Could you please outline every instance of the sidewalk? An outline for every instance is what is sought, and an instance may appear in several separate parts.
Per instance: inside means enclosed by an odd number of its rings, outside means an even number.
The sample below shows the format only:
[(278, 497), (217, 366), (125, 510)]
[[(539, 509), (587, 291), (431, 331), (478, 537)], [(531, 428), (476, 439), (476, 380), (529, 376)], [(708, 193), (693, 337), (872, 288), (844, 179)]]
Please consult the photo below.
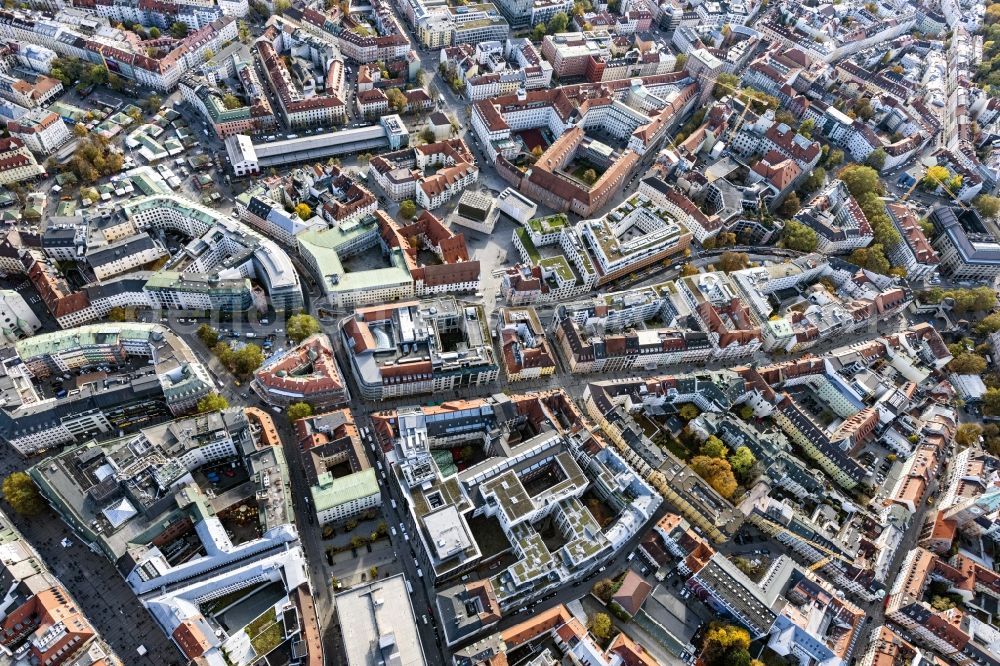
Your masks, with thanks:
[[(324, 550), (331, 547), (349, 547), (354, 537), (359, 537), (367, 541), (372, 533), (376, 532), (379, 525), (385, 521), (380, 514), (375, 519), (362, 521), (359, 521), (357, 527), (349, 532), (346, 532), (343, 526), (336, 527), (336, 533), (331, 539), (321, 539)], [(383, 538), (388, 540), (388, 534)], [(322, 528), (318, 528), (322, 535)]]
[(369, 571), (372, 566), (378, 567), (377, 577), (381, 578), (398, 573), (403, 570), (399, 564), (399, 559), (388, 539), (383, 539), (372, 545), (371, 553), (364, 547), (357, 549), (357, 557), (353, 556), (349, 549), (334, 556), (334, 562), (332, 566), (324, 564), (326, 574), (326, 579), (337, 578), (341, 586), (340, 590), (347, 589), (370, 579)]

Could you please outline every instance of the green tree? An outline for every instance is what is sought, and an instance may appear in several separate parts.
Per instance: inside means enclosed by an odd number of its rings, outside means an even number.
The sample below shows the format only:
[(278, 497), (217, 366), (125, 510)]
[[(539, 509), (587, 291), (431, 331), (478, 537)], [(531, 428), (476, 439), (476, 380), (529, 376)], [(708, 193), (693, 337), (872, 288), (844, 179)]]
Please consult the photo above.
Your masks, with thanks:
[(831, 168), (838, 166), (842, 163), (844, 158), (844, 154), (842, 150), (838, 149), (833, 149), (828, 155), (826, 161), (826, 165)]
[(970, 352), (966, 352), (956, 356), (949, 362), (948, 367), (949, 371), (958, 374), (963, 374), (980, 375), (987, 369), (987, 360), (976, 354)]
[(597, 174), (595, 170), (591, 168), (584, 171), (582, 175), (583, 181), (589, 185), (591, 185), (596, 182), (597, 178)]
[(995, 416), (1000, 415), (1000, 388), (991, 387), (986, 390), (983, 396), (981, 402), (984, 414), (986, 414)]
[(434, 131), (429, 127), (425, 127), (421, 132), (419, 136), (424, 142), (429, 144), (435, 142), (436, 138)]
[(399, 215), (403, 218), (408, 220), (413, 218), (416, 214), (417, 208), (415, 202), (408, 199), (401, 202), (399, 208)]
[(196, 332), (197, 337), (200, 339), (205, 346), (211, 349), (219, 342), (219, 334), (214, 328), (207, 324), (201, 324)]
[(867, 164), (877, 171), (881, 171), (883, 168), (888, 157), (886, 151), (880, 147), (873, 151), (867, 158)]
[(291, 7), (291, 3), (290, 0), (275, 0), (274, 5), (274, 10), (276, 14), (281, 15)]
[(62, 82), (64, 86), (68, 87), (72, 82), (68, 75), (59, 67), (54, 66), (49, 70), (49, 75), (53, 78), (57, 79)]
[(955, 443), (964, 448), (967, 448), (978, 443), (983, 431), (982, 426), (972, 423), (965, 423), (958, 426), (955, 435)]
[[(983, 428), (982, 435), (984, 439), (983, 443), (986, 450), (992, 455), (997, 456), (1000, 452), (1000, 427), (995, 423), (988, 423)], [(993, 408), (985, 413), (993, 414)], [(984, 412), (986, 409), (985, 400), (984, 402)]]
[(921, 181), (921, 187), (931, 191), (936, 190), (942, 183), (946, 184), (950, 177), (950, 174), (947, 168), (939, 165), (935, 165), (928, 168), (924, 176)]
[(930, 605), (936, 610), (941, 611), (946, 611), (955, 608), (956, 604), (950, 597), (934, 595), (931, 599)]
[(307, 338), (320, 332), (321, 328), (318, 320), (307, 314), (299, 314), (289, 318), (287, 322), (287, 334), (290, 339), (297, 344), (301, 342)]
[(825, 183), (826, 177), (826, 170), (822, 167), (816, 167), (804, 182), (801, 189), (806, 193), (812, 193), (822, 188)]
[(850, 192), (856, 199), (867, 193), (878, 193), (881, 188), (879, 177), (877, 172), (869, 166), (852, 164), (845, 167), (840, 171), (839, 178), (843, 181)]
[(887, 214), (884, 203), (877, 193), (871, 192), (866, 192), (855, 199), (873, 230), (874, 242), (885, 248), (891, 248), (901, 241), (901, 237)]
[(871, 108), (870, 99), (863, 97), (853, 106), (852, 110), (855, 115), (867, 121), (874, 115), (874, 110)]
[(610, 638), (612, 629), (612, 622), (610, 616), (605, 613), (598, 613), (591, 617), (589, 622), (590, 630), (596, 637), (602, 640), (606, 640)]
[(720, 232), (715, 237), (715, 247), (721, 248), (735, 246), (737, 239), (735, 233), (731, 232)]
[[(996, 217), (1000, 211), (1000, 198), (986, 194), (981, 194), (974, 199), (972, 203), (982, 216), (990, 218)], [(1000, 2), (998, 4), (992, 6), (1000, 7)]]
[(397, 88), (390, 88), (385, 92), (390, 107), (398, 113), (402, 113), (406, 109), (408, 102), (406, 95)]
[(169, 31), (172, 36), (177, 39), (182, 39), (188, 35), (189, 29), (187, 25), (183, 23), (178, 21), (173, 23), (170, 27)]
[(978, 335), (983, 336), (991, 334), (1000, 331), (1000, 313), (993, 313), (985, 317), (978, 322), (975, 327), (975, 331)]
[(537, 42), (541, 42), (546, 34), (546, 27), (544, 23), (538, 23), (534, 28), (532, 32), (532, 39)]
[(789, 111), (784, 109), (780, 109), (775, 115), (775, 122), (782, 124), (788, 125), (789, 127), (794, 126), (795, 122), (795, 116)]
[(728, 454), (728, 449), (722, 441), (717, 437), (713, 435), (708, 437), (699, 450), (700, 454), (707, 457), (724, 459)]
[(807, 138), (812, 138), (812, 134), (814, 130), (815, 126), (815, 121), (811, 118), (807, 118), (809, 119), (804, 120), (798, 129), (798, 133)]
[(312, 416), (314, 412), (313, 408), (309, 403), (303, 402), (297, 402), (290, 405), (287, 410), (287, 416), (289, 421), (293, 422), (300, 419)]
[(723, 72), (716, 77), (716, 83), (711, 94), (717, 99), (721, 99), (727, 95), (736, 93), (740, 87), (740, 78), (734, 74)]
[(791, 218), (801, 209), (801, 201), (796, 192), (791, 192), (787, 196), (778, 209), (778, 213), (785, 218)]
[(731, 497), (737, 488), (737, 484), (730, 464), (727, 460), (700, 455), (692, 458), (689, 466), (723, 497), (727, 499)]
[(728, 460), (735, 475), (743, 480), (748, 476), (756, 461), (752, 452), (747, 446), (740, 446), (729, 456)]
[(235, 94), (231, 93), (227, 93), (222, 96), (222, 102), (226, 109), (232, 110), (237, 109), (243, 106), (242, 102), (240, 100)]
[(713, 621), (705, 637), (703, 656), (708, 666), (754, 666), (748, 651), (750, 640), (749, 632), (740, 627)]
[(35, 483), (27, 473), (19, 471), (11, 474), (5, 478), (2, 484), (2, 490), (4, 498), (17, 513), (28, 516), (37, 515), (45, 509), (45, 503)]
[(735, 648), (726, 653), (724, 662), (720, 664), (713, 662), (710, 666), (754, 666), (758, 665), (763, 666), (763, 662), (753, 659), (748, 649), (744, 648)]
[(782, 240), (783, 246), (789, 249), (804, 252), (814, 252), (818, 244), (818, 237), (816, 232), (810, 227), (795, 220), (788, 220), (785, 224), (783, 231)]
[(158, 94), (152, 94), (145, 101), (144, 106), (147, 112), (151, 114), (158, 112), (163, 107), (163, 100)]
[(749, 256), (745, 253), (726, 251), (720, 257), (717, 266), (719, 270), (727, 273), (744, 269), (749, 266)]
[(94, 64), (87, 70), (86, 83), (94, 85), (102, 85), (108, 82), (109, 73), (106, 67), (102, 65)]
[(159, 28), (154, 26), (150, 28), (148, 34), (151, 39), (155, 40), (161, 38), (161, 32)]
[(310, 206), (303, 202), (299, 202), (295, 207), (295, 212), (301, 220), (309, 220), (312, 216), (312, 210)]
[(860, 267), (870, 271), (882, 274), (887, 274), (891, 267), (882, 247), (880, 244), (874, 244), (866, 248), (859, 248), (854, 250), (849, 257), (850, 262)]
[(684, 421), (690, 421), (699, 416), (700, 412), (699, 408), (692, 403), (683, 403), (678, 410), (678, 414)]
[(242, 375), (249, 375), (262, 365), (264, 358), (261, 348), (255, 344), (247, 344), (237, 351), (233, 352), (232, 359), (233, 368), (236, 373)]
[(946, 294), (954, 299), (954, 308), (956, 312), (961, 313), (989, 310), (996, 305), (996, 294), (991, 287), (984, 286), (970, 289), (951, 290)]
[(548, 31), (554, 34), (565, 32), (569, 22), (569, 18), (565, 12), (557, 12), (550, 20), (548, 26)]
[(200, 413), (211, 412), (226, 409), (228, 406), (228, 402), (225, 397), (218, 393), (211, 393), (197, 402), (197, 412)]
[(684, 69), (688, 60), (688, 55), (683, 53), (677, 55), (674, 70), (678, 72)]
[(605, 578), (596, 582), (592, 588), (591, 592), (606, 604), (610, 602), (616, 590), (616, 585), (610, 578)]
[(227, 342), (219, 341), (212, 349), (213, 354), (217, 357), (222, 365), (228, 368), (232, 369), (233, 350)]

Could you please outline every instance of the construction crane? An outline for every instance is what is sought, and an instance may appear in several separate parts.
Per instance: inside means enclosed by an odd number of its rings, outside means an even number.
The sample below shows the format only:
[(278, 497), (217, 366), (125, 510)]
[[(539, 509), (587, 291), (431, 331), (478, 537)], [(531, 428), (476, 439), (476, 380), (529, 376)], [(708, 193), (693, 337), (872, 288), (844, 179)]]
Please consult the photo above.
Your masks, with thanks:
[(809, 567), (809, 572), (814, 572), (824, 567), (833, 560), (828, 556), (818, 561)]
[[(704, 80), (705, 84), (711, 84), (713, 88), (717, 85), (729, 90), (737, 95), (744, 95), (751, 100), (757, 101), (766, 104), (769, 100), (762, 95), (753, 91), (718, 81), (718, 77), (710, 78), (700, 72), (694, 76)], [(749, 102), (745, 101), (743, 110), (734, 125), (728, 129), (719, 137), (719, 141), (723, 141), (727, 138), (729, 134), (737, 132), (742, 125), (750, 108)]]
[[(752, 99), (765, 103), (767, 100), (753, 92), (724, 83), (717, 81), (717, 78), (710, 78), (702, 73), (696, 73), (695, 77), (704, 80), (706, 84), (715, 85), (719, 85), (737, 93), (741, 93)], [(736, 125), (733, 128), (725, 130), (718, 140), (725, 141), (730, 132), (735, 132), (742, 124), (749, 109), (750, 104), (745, 104), (744, 108), (737, 121)], [(668, 145), (673, 151), (678, 152), (678, 147), (671, 136), (667, 135), (665, 138)]]
[[(964, 210), (969, 210), (969, 206), (959, 199), (951, 190), (945, 182), (937, 178), (933, 179), (939, 184), (957, 205)], [(922, 177), (914, 181), (914, 182), (900, 200), (904, 202), (907, 201), (917, 186), (922, 181), (924, 177), (930, 176), (928, 169), (924, 166), (922, 173)]]
[(903, 202), (907, 201), (919, 183), (921, 179), (915, 179), (913, 183), (909, 188), (906, 193), (899, 199)]
[(769, 521), (776, 529), (776, 533), (786, 533), (796, 539), (804, 542), (826, 554), (827, 556), (810, 566), (810, 571), (814, 571), (825, 566), (835, 558), (840, 560), (849, 565), (853, 564), (852, 560), (821, 544), (805, 538), (801, 535), (791, 531), (788, 528), (769, 520)]

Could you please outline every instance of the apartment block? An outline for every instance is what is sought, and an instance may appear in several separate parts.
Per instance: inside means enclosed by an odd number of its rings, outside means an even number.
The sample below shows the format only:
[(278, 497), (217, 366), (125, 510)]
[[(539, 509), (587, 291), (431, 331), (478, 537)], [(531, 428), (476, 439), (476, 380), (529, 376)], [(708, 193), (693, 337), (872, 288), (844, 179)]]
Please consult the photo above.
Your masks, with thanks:
[(350, 351), (352, 370), (363, 396), (371, 400), (424, 393), (436, 393), (492, 383), (498, 378), (499, 366), (494, 356), (488, 325), (481, 307), (460, 305), (453, 297), (439, 297), (431, 300), (405, 302), (356, 309), (354, 315), (346, 319), (341, 326), (342, 341)]
[(349, 410), (342, 409), (297, 420), (293, 425), (301, 453), (302, 465), (311, 494), (312, 504), (318, 524), (343, 523), (381, 505), (381, 488), (374, 469), (370, 466), (360, 435)]
[(11, 136), (21, 141), (30, 150), (42, 156), (47, 156), (53, 153), (73, 137), (61, 117), (54, 113), (40, 109), (36, 109), (20, 117), (14, 122), (8, 123), (7, 127)]
[(349, 400), (348, 390), (340, 374), (329, 338), (324, 333), (319, 333), (304, 340), (283, 354), (271, 359), (254, 373), (251, 388), (261, 399), (272, 405), (286, 406), (299, 402), (305, 402), (317, 409), (324, 409), (342, 404)]

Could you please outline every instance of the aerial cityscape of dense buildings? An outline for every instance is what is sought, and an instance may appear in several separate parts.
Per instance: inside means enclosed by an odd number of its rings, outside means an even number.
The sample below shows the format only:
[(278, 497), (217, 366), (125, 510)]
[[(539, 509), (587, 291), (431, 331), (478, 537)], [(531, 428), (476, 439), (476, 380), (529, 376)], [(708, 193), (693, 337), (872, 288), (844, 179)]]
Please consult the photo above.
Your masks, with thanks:
[(21, 666), (383, 666), (387, 664), (443, 666), (1000, 666), (1000, 4), (975, 0), (853, 0), (805, 3), (722, 0), (371, 0), (29, 0), (0, 8), (0, 665)]

